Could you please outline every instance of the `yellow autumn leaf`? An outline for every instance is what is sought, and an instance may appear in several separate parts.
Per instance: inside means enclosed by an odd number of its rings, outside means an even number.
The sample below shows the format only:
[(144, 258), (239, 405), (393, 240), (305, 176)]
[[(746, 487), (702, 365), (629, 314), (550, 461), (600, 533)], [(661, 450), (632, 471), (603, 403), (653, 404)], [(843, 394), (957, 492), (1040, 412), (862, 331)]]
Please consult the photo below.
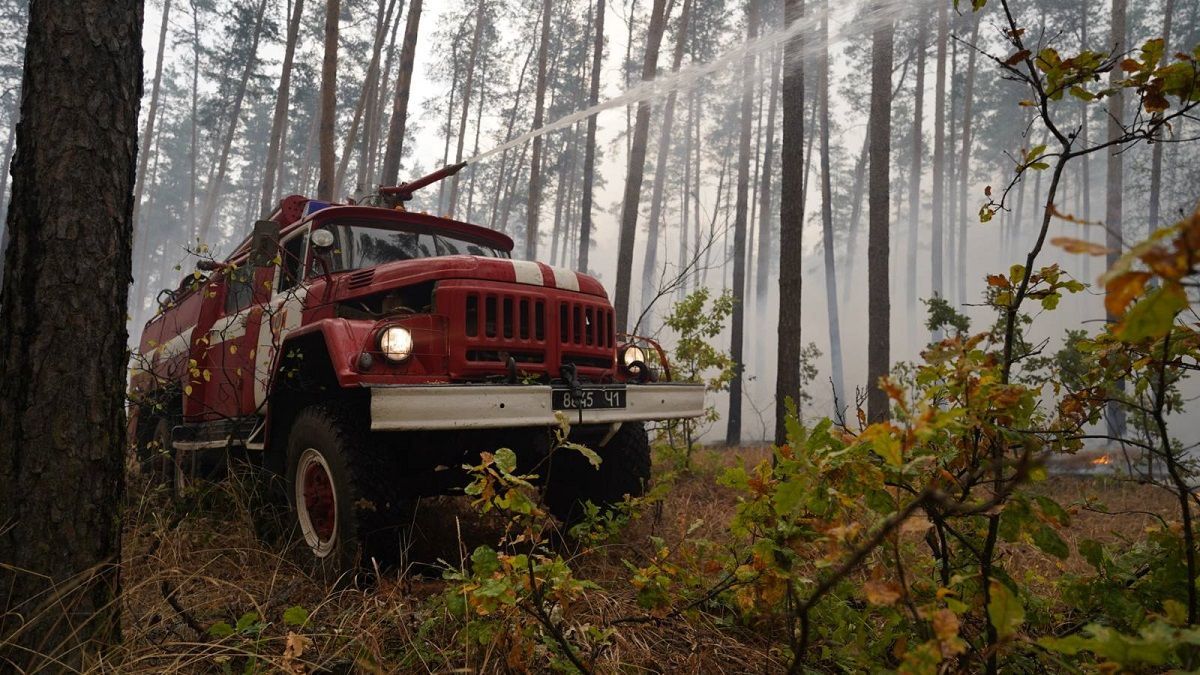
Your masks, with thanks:
[(865, 582), (863, 588), (864, 594), (868, 602), (874, 605), (881, 606), (889, 606), (894, 604), (901, 598), (902, 594), (900, 587), (894, 582), (878, 580), (870, 580)]

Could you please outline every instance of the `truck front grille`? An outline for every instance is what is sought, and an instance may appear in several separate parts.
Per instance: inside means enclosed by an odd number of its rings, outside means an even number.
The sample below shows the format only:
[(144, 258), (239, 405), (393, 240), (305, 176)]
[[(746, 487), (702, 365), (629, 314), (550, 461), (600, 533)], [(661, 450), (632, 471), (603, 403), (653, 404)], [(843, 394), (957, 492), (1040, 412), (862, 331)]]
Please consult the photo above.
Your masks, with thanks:
[(605, 301), (553, 289), (535, 290), (527, 286), (494, 282), (462, 280), (446, 280), (438, 283), (435, 304), (438, 312), (450, 317), (452, 374), (465, 377), (500, 374), (508, 359), (513, 358), (523, 372), (533, 374), (544, 373), (557, 378), (561, 364), (574, 364), (583, 376), (599, 378), (608, 374), (614, 366), (615, 324), (612, 310)]

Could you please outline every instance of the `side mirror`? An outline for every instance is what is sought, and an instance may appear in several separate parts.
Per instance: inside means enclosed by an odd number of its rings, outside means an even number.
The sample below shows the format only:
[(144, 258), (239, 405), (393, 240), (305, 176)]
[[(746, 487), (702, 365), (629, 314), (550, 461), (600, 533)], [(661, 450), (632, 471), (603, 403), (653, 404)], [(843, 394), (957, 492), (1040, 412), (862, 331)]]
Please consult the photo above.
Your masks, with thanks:
[(332, 232), (323, 228), (312, 231), (310, 235), (310, 242), (316, 250), (324, 252), (333, 247), (335, 243), (335, 238)]

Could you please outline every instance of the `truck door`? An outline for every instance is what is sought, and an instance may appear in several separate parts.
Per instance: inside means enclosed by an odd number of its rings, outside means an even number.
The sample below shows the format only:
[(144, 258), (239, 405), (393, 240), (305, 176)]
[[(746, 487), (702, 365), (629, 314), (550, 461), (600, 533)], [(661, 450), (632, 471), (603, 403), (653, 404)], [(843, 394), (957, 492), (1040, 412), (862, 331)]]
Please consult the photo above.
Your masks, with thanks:
[(280, 262), (277, 275), (270, 287), (269, 298), (264, 305), (256, 328), (258, 337), (254, 350), (254, 377), (250, 387), (245, 392), (248, 404), (261, 411), (265, 403), (270, 381), (281, 347), (287, 335), (301, 325), (308, 286), (304, 281), (308, 260), (309, 240), (308, 236), (309, 228), (303, 227), (282, 240), (280, 246)]

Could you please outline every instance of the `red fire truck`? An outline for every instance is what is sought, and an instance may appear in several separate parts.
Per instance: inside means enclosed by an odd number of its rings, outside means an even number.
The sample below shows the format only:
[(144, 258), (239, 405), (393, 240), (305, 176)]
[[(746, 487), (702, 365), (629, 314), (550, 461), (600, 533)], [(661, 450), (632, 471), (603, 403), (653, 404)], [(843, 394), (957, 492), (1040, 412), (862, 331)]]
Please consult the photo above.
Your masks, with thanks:
[[(168, 471), (178, 482), (238, 455), (282, 478), (294, 523), (318, 562), (344, 568), (396, 548), (416, 497), (461, 491), (465, 477), (460, 467), (485, 452), (508, 446), (517, 452), (522, 469), (541, 475), (548, 507), (563, 520), (577, 518), (584, 500), (606, 505), (643, 492), (651, 466), (644, 422), (695, 417), (704, 413), (703, 386), (671, 382), (665, 357), (654, 342), (619, 334), (604, 287), (590, 275), (509, 257), (514, 245), (507, 235), (476, 225), (403, 210), (413, 191), (458, 171), (458, 164), (409, 183), (386, 189), (359, 204), (329, 204), (298, 196), (287, 197), (225, 261), (206, 260), (176, 288), (159, 294), (160, 312), (146, 324), (132, 364), (130, 434), (145, 465)], [(585, 442), (603, 458), (597, 470), (576, 451), (555, 451), (555, 434), (564, 415), (573, 441)]]

